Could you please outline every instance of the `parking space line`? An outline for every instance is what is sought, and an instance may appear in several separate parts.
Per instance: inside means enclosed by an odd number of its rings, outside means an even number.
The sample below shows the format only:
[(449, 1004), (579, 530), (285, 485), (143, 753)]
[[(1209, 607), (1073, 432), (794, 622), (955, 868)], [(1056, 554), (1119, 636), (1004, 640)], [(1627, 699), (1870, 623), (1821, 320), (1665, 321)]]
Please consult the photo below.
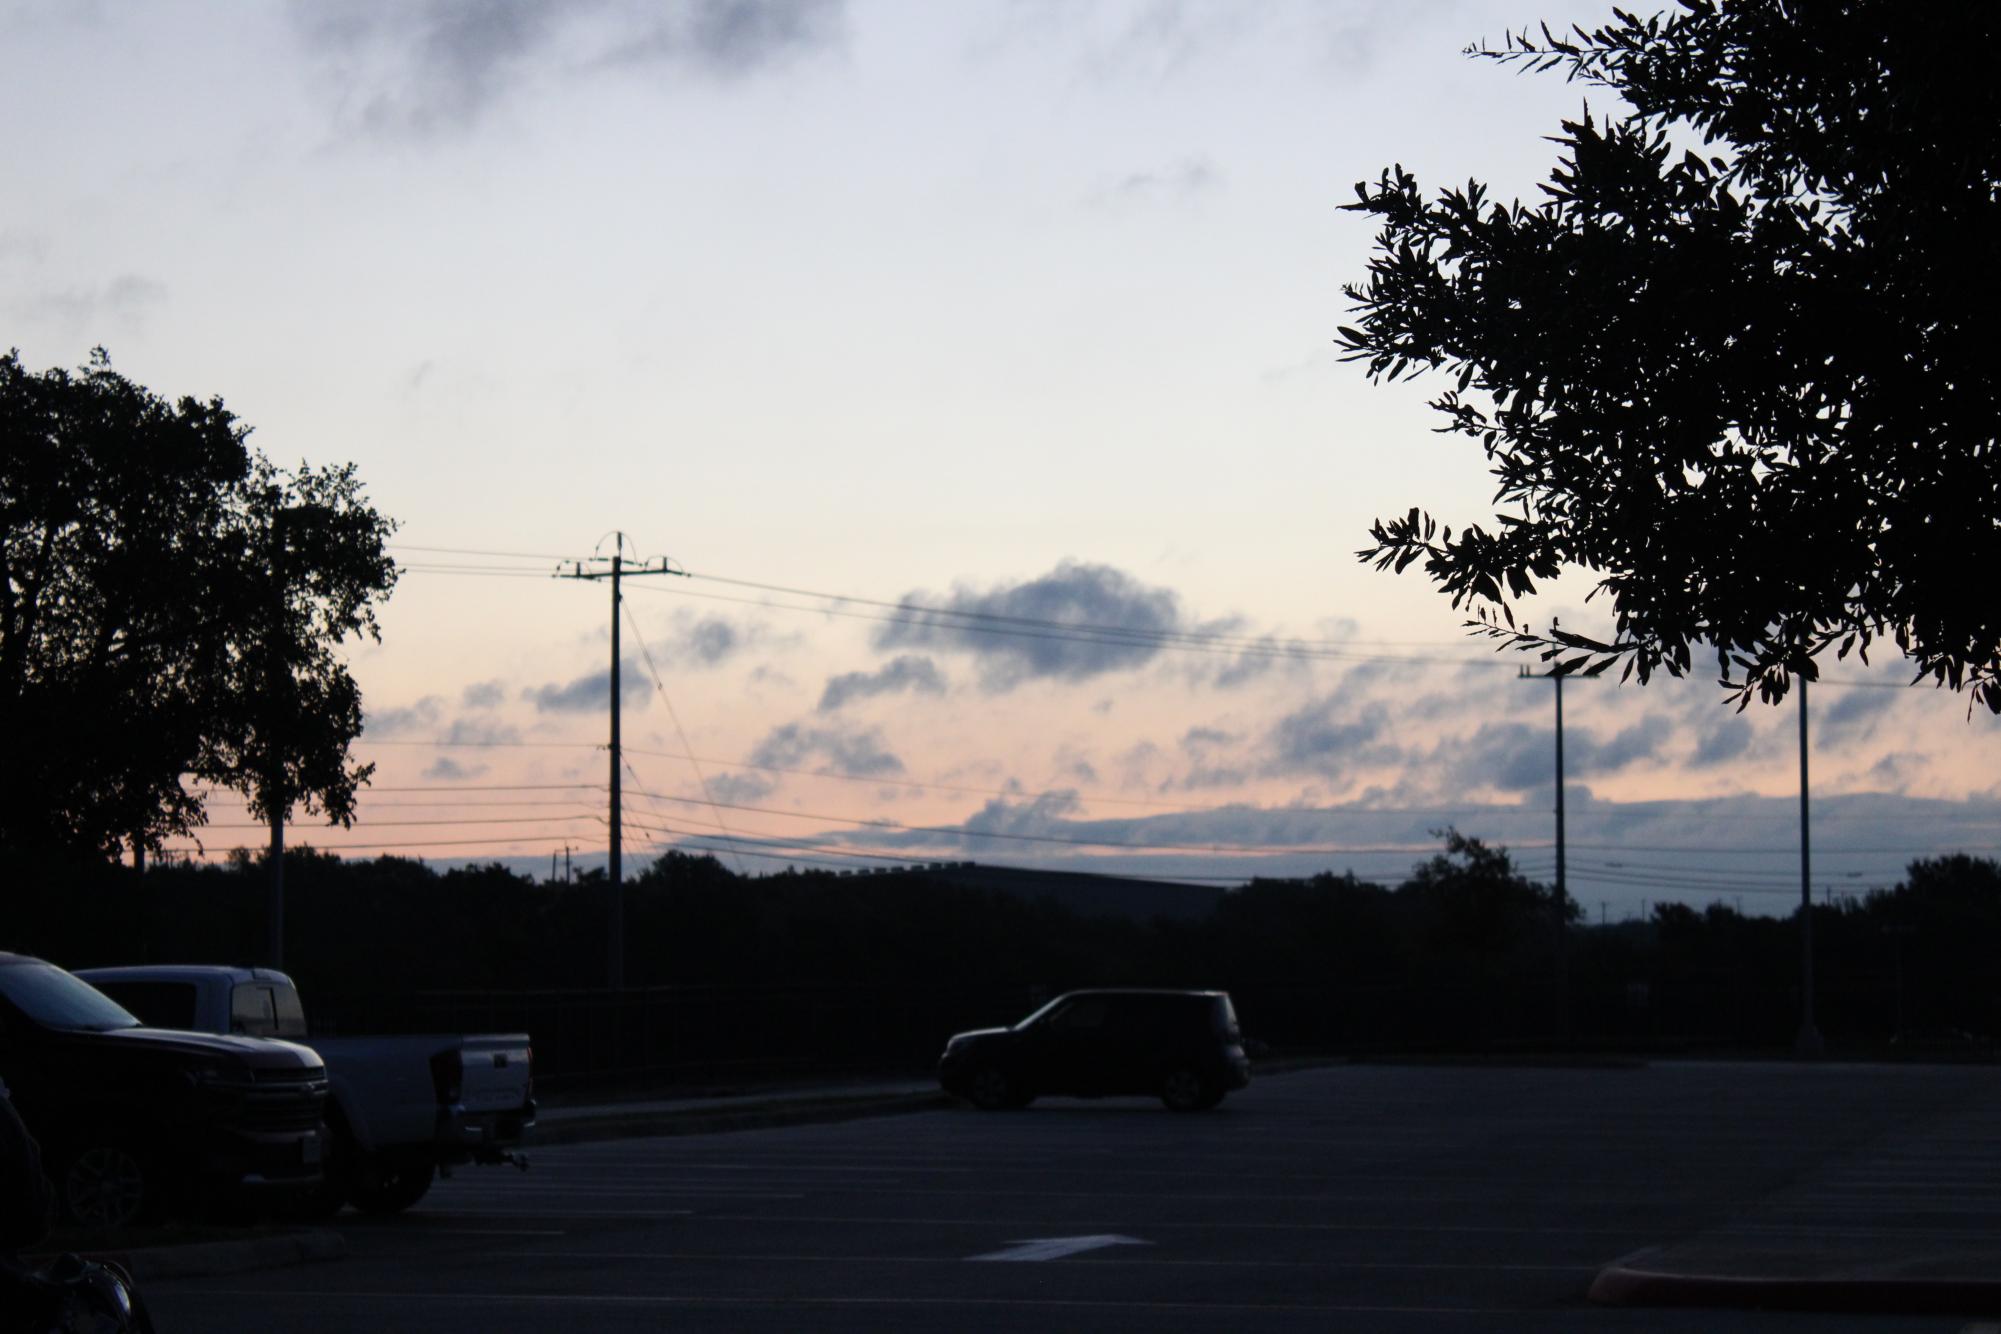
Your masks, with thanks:
[[(1487, 1225), (1401, 1224), (1376, 1221), (1347, 1223), (1297, 1223), (1221, 1220), (1166, 1222), (1149, 1219), (1137, 1226), (1147, 1230), (1265, 1231), (1476, 1234), (1522, 1235), (1527, 1234), (1632, 1236), (1647, 1229), (1633, 1227), (1555, 1226), (1532, 1226), (1515, 1223)], [(965, 1218), (866, 1216), (750, 1215), (704, 1214), (704, 1221), (719, 1222), (814, 1224), (890, 1226), (971, 1226), (991, 1229), (997, 1226), (995, 1218)], [(1111, 1222), (1102, 1225), (1112, 1227), (1127, 1225)], [(1015, 1223), (1014, 1227), (1034, 1224)]]
[[(1119, 1254), (1094, 1256), (1089, 1263), (1096, 1266), (1184, 1268), (1339, 1271), (1408, 1271), (1566, 1273), (1595, 1273), (1604, 1267), (1603, 1261), (1562, 1264), (1523, 1264), (1468, 1262), (1408, 1262), (1327, 1260), (1238, 1260), (1143, 1257)], [(565, 1251), (524, 1250), (505, 1253), (542, 1262), (681, 1262), (866, 1264), (955, 1266), (966, 1262), (958, 1256), (941, 1256), (768, 1253), (715, 1253), (668, 1251)]]
[(735, 1307), (740, 1308), (1019, 1308), (1200, 1312), (1368, 1314), (1443, 1314), (1472, 1316), (1528, 1313), (1533, 1307), (1311, 1303), (1192, 1302), (1043, 1297), (763, 1296), (685, 1294), (659, 1295), (470, 1292), (461, 1290), (359, 1291), (188, 1287), (175, 1290), (190, 1295), (251, 1299), (261, 1303), (284, 1299), (303, 1300), (323, 1305), (340, 1302), (385, 1302), (403, 1305), (484, 1303), (643, 1308)]

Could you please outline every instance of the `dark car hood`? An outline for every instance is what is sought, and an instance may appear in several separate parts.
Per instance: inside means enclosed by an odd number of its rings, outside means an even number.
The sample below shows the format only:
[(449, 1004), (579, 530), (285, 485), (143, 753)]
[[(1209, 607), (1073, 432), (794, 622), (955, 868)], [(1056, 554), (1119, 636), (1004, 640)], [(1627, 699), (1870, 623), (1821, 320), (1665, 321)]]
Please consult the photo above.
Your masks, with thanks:
[(1013, 1029), (1005, 1027), (999, 1027), (966, 1031), (953, 1035), (948, 1042), (954, 1043), (962, 1041), (985, 1040), (1012, 1034)]
[(279, 1040), (138, 1027), (100, 1032), (65, 1034), (103, 1042), (109, 1049), (139, 1052), (173, 1053), (187, 1056), (231, 1059), (258, 1070), (318, 1070), (324, 1066), (318, 1055), (307, 1047)]

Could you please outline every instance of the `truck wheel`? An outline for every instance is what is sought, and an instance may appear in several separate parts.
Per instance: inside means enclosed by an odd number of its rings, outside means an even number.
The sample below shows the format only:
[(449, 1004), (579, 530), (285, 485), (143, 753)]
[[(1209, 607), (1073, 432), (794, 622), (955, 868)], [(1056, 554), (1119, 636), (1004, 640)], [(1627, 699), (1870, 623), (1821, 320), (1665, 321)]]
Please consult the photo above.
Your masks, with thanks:
[(1170, 1073), (1163, 1081), (1160, 1095), (1167, 1108), (1176, 1111), (1195, 1111), (1211, 1109), (1221, 1102), (1225, 1091), (1194, 1071), (1186, 1068), (1179, 1068)]
[(61, 1203), (65, 1215), (84, 1227), (114, 1229), (163, 1216), (162, 1182), (140, 1154), (114, 1142), (104, 1142), (80, 1150), (66, 1158), (59, 1180)]
[(435, 1174), (434, 1165), (428, 1161), (404, 1158), (400, 1159), (380, 1159), (363, 1165), (350, 1184), (348, 1198), (361, 1212), (378, 1215), (394, 1214), (412, 1206), (427, 1193)]

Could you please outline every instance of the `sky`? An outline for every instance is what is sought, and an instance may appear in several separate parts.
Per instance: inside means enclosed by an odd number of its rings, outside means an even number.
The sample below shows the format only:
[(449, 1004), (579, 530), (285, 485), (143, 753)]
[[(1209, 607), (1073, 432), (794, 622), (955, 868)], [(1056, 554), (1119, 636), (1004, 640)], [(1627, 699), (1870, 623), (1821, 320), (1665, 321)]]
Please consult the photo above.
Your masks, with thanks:
[[(847, 0), (323, 0), (262, 4), (21, 0), (2, 6), (0, 336), (32, 368), (78, 365), (101, 344), (121, 372), (165, 395), (222, 396), (280, 465), (355, 463), (406, 567), (374, 642), (348, 646), (369, 719), (355, 755), (378, 766), (354, 829), (299, 826), (291, 838), (354, 856), (602, 865), (606, 840), (609, 587), (552, 575), (617, 551), (688, 572), (627, 578), (622, 678), (628, 870), (671, 846), (714, 851), (736, 869), (964, 860), (1206, 879), (1347, 870), (1393, 884), (1452, 827), (1509, 847), (1532, 875), (1554, 874), (1553, 688), (1477, 639), (1423, 578), (1358, 563), (1372, 519), (1421, 505), (1452, 524), (1485, 518), (1492, 484), (1474, 444), (1435, 433), (1427, 380), (1376, 387), (1333, 346), (1374, 230), (1340, 205), (1394, 162), (1434, 189), (1478, 176), (1500, 198), (1532, 196), (1586, 90), (1462, 55), (1528, 23), (1602, 20), (1610, 6), (1563, 1)], [(1704, 669), (1693, 680), (1565, 686), (1568, 883), (1587, 910), (1618, 917), (1665, 899), (1783, 912), (1800, 892), (1797, 704), (1735, 710)], [(2000, 727), (1953, 694), (1917, 686), (1894, 651), (1869, 663), (1827, 662), (1808, 706), (1815, 893), (1889, 886), (1914, 856), (2001, 852)], [(1606, 618), (1575, 575), (1542, 590), (1529, 612), (1587, 630)], [(216, 800), (203, 855), (259, 842), (240, 810)]]

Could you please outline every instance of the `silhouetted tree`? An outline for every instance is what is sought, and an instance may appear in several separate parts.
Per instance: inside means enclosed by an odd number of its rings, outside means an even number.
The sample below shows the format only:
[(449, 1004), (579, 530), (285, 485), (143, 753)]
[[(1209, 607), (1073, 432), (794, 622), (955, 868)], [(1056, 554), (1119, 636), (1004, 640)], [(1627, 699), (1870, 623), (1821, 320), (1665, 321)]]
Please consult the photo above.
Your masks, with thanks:
[(387, 597), (397, 574), (383, 547), (394, 526), (366, 503), (352, 467), (282, 472), (244, 444), (248, 432), (218, 399), (167, 401), (116, 373), (101, 348), (81, 372), (29, 373), (12, 352), (0, 360), (0, 733), (7, 738), (8, 763), (0, 769), (0, 844), (112, 855), (127, 839), (150, 847), (202, 824), (205, 804), (187, 777), (243, 791), (260, 813), (297, 801), (345, 825), (370, 767), (351, 764), (346, 751), (362, 724), (359, 690), (334, 650), (350, 634), (377, 635), (375, 606)]
[(1560, 922), (1572, 920), (1577, 913), (1575, 902), (1558, 903), (1555, 890), (1541, 886), (1517, 872), (1506, 849), (1490, 848), (1482, 841), (1450, 828), (1438, 832), (1445, 842), (1445, 851), (1414, 867), (1410, 876), (1396, 891), (1396, 897), (1414, 910), (1417, 920), (1414, 936), (1434, 959), (1478, 957), (1490, 968), (1499, 957), (1521, 946), (1550, 941)]
[[(2001, 712), (2001, 603), (1966, 591), (1967, 572), (2001, 567), (2000, 393), (1990, 327), (2001, 291), (2001, 83), (1992, 74), (2001, 7), (1975, 0), (1911, 6), (1898, 0), (1683, 0), (1672, 16), (1642, 19), (1622, 11), (1598, 30), (1512, 36), (1502, 49), (1470, 53), (1602, 86), (1627, 102), (1622, 112), (1562, 122), (1562, 157), (1536, 206), (1492, 203), (1477, 180), (1429, 199), (1400, 165), (1347, 206), (1383, 220), (1367, 282), (1346, 289), (1360, 314), (1339, 341), (1378, 380), (1440, 367), (1457, 379), (1434, 403), (1450, 431), (1481, 441), (1498, 482), (1495, 528), (1443, 529), (1420, 510), (1376, 523), (1361, 559), (1400, 571), (1415, 562), (1488, 632), (1570, 670), (1686, 673), (1696, 647), (1714, 648), (1726, 687), (1775, 701), (1831, 645), (1845, 653), (1887, 636), (1927, 675)], [(1612, 639), (1518, 629), (1510, 603), (1570, 566), (1592, 571), (1616, 614)]]

